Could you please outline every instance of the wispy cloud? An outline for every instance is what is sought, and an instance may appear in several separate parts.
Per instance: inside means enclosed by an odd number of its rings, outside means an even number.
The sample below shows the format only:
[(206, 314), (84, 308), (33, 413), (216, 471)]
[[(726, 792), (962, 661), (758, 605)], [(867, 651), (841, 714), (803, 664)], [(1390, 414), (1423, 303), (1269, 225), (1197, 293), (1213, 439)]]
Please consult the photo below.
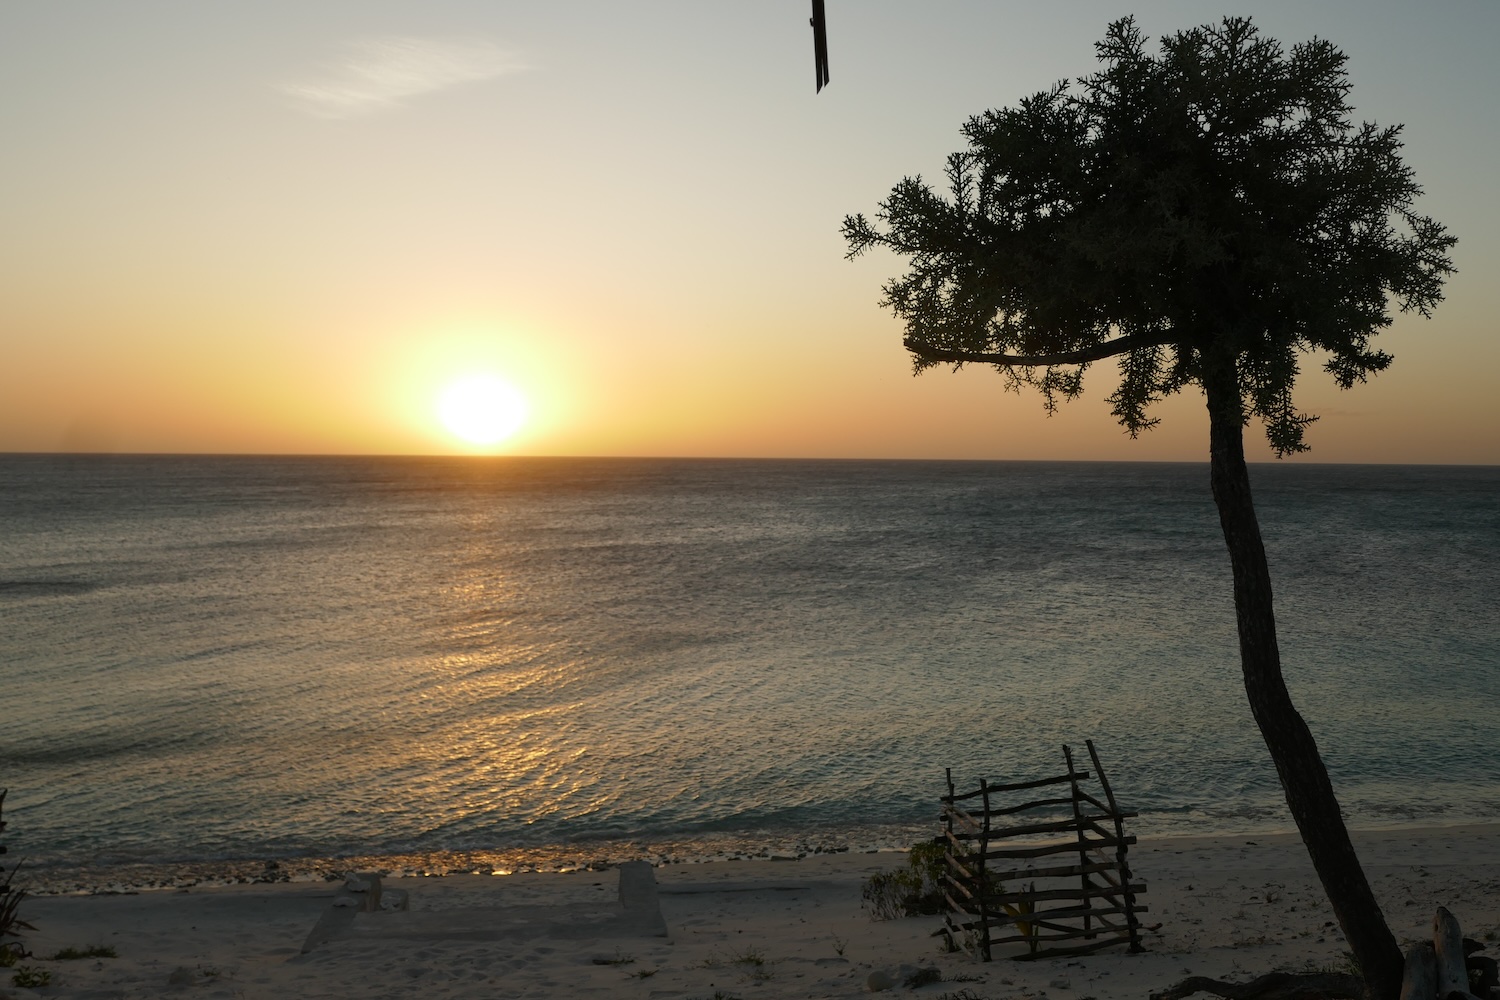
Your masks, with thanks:
[(325, 118), (352, 118), (402, 107), (406, 99), (456, 86), (525, 70), (525, 64), (514, 54), (483, 40), (450, 40), (407, 37), (364, 38), (349, 43), (347, 56), (325, 68), (319, 76), (306, 81), (281, 84), (278, 88), (306, 112)]

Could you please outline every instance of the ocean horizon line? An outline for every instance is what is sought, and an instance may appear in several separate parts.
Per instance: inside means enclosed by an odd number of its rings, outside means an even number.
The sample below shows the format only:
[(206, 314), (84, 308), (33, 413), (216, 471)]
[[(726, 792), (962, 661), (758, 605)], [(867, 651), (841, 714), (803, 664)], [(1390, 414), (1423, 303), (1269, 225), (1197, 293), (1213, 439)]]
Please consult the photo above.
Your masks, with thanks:
[[(510, 461), (686, 462), (801, 463), (888, 463), (966, 465), (1070, 465), (1209, 466), (1208, 457), (1201, 460), (1148, 458), (972, 458), (892, 456), (659, 455), (551, 454), (517, 454), (354, 452), (277, 452), (35, 451), (0, 451), (0, 460), (15, 458), (52, 458), (206, 459), (345, 460), (349, 459)], [(1500, 468), (1500, 462), (1388, 462), (1307, 460), (1291, 456), (1281, 459), (1247, 461), (1252, 467), (1489, 469)]]

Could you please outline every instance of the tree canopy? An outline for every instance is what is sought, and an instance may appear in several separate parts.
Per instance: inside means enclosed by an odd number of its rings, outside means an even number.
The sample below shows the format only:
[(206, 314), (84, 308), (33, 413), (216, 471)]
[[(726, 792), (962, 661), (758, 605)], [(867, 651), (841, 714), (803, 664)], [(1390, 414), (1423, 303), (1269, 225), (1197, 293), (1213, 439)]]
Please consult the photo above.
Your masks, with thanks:
[(1345, 54), (1318, 38), (1286, 49), (1240, 17), (1164, 37), (1155, 56), (1131, 17), (1113, 23), (1096, 49), (1104, 68), (1073, 85), (1065, 81), (1009, 107), (976, 115), (962, 128), (969, 147), (947, 159), (947, 198), (936, 193), (919, 177), (904, 178), (881, 205), (874, 224), (859, 214), (843, 222), (851, 257), (878, 245), (910, 258), (910, 272), (885, 284), (883, 303), (906, 323), (906, 340), (918, 370), (941, 363), (995, 364), (1013, 388), (1039, 387), (1049, 408), (1080, 393), (1084, 371), (1094, 362), (1118, 356), (1121, 382), (1109, 401), (1132, 437), (1155, 424), (1150, 405), (1191, 383), (1202, 383), (1205, 363), (1217, 357), (1234, 364), (1246, 415), (1262, 417), (1270, 443), (1279, 455), (1305, 450), (1304, 429), (1314, 419), (1292, 403), (1300, 354), (1319, 351), (1336, 383), (1347, 389), (1392, 360), (1369, 341), (1391, 322), (1389, 303), (1427, 315), (1440, 299), (1454, 237), (1412, 207), (1421, 190), (1399, 155), (1401, 128), (1352, 122)]
[(872, 223), (858, 214), (843, 223), (852, 256), (882, 246), (910, 258), (910, 271), (886, 284), (884, 301), (906, 324), (905, 342), (918, 371), (940, 363), (994, 365), (1012, 387), (1037, 386), (1050, 407), (1081, 392), (1083, 374), (1094, 362), (1117, 357), (1122, 379), (1109, 401), (1132, 437), (1152, 425), (1151, 404), (1193, 383), (1203, 388), (1209, 415), (1210, 482), (1231, 564), (1242, 672), (1249, 705), (1277, 770), (1291, 812), (1373, 1000), (1396, 1000), (1401, 991), (1403, 959), (1355, 854), (1316, 741), (1291, 700), (1281, 669), (1269, 569), (1256, 517), (1243, 447), (1244, 423), (1258, 415), (1278, 455), (1305, 450), (1304, 431), (1313, 418), (1294, 407), (1293, 394), (1302, 354), (1320, 354), (1335, 382), (1346, 388), (1387, 367), (1392, 358), (1369, 343), (1391, 320), (1391, 305), (1427, 315), (1440, 300), (1454, 237), (1412, 207), (1421, 190), (1400, 157), (1400, 128), (1352, 123), (1345, 55), (1324, 40), (1283, 48), (1240, 17), (1178, 33), (1151, 56), (1132, 18), (1114, 22), (1097, 48), (1103, 69), (1074, 86), (1065, 82), (1008, 108), (975, 116), (963, 128), (970, 147), (948, 159), (946, 198), (915, 177), (898, 183)]

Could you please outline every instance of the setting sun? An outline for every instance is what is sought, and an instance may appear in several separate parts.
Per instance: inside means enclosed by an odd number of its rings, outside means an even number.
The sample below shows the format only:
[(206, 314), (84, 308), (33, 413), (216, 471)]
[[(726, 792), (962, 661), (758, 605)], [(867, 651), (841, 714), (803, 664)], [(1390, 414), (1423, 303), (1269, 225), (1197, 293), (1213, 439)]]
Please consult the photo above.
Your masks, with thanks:
[(437, 401), (437, 412), (445, 428), (457, 437), (472, 445), (483, 446), (497, 444), (514, 434), (524, 423), (528, 412), (527, 401), (513, 385), (493, 375), (479, 374), (458, 379), (445, 387)]

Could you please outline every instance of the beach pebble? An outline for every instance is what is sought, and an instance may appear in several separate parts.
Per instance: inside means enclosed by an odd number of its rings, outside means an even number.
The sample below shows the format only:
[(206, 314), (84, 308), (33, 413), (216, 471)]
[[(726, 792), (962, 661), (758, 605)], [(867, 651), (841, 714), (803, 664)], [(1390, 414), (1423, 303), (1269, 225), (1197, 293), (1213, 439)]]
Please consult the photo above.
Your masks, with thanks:
[(877, 970), (869, 974), (866, 980), (866, 988), (871, 992), (879, 992), (892, 989), (896, 984), (894, 978), (888, 973), (882, 970)]

